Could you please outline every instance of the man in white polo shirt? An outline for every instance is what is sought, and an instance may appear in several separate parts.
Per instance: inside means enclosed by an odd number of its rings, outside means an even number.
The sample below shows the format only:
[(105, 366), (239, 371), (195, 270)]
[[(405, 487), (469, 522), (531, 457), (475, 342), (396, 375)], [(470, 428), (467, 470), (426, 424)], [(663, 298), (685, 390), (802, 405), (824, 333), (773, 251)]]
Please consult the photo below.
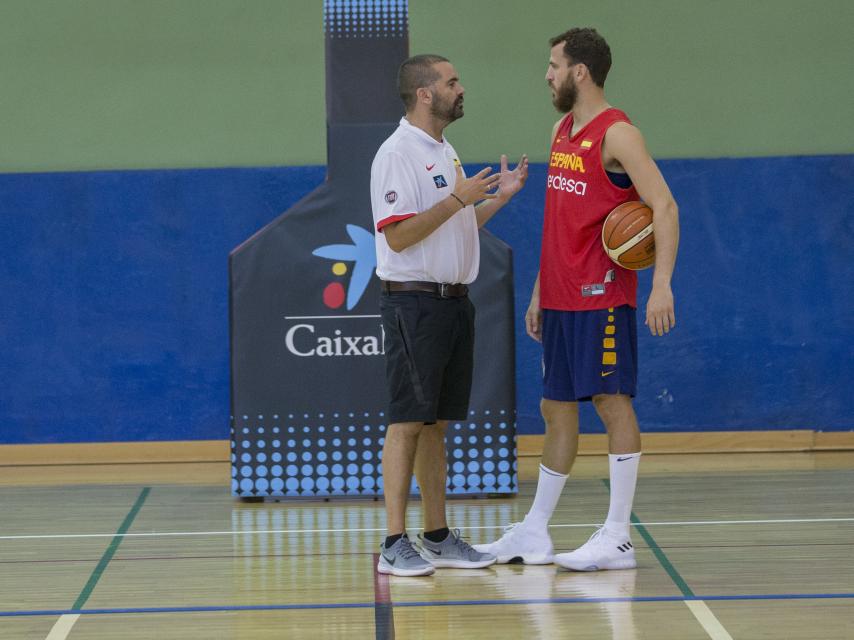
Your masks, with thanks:
[[(390, 404), (382, 464), (388, 535), (381, 547), (378, 572), (403, 576), (430, 575), (435, 567), (480, 568), (496, 562), (493, 555), (476, 551), (447, 527), (445, 511), (446, 470), (445, 433), (448, 420), (466, 419), (472, 378), (475, 310), (468, 297), (468, 285), (477, 277), (479, 265), (478, 229), (524, 186), (528, 167), (525, 155), (513, 171), (508, 170), (506, 156), (501, 157), (501, 172), (492, 176), (489, 167), (467, 179), (454, 148), (442, 135), (446, 126), (463, 115), (463, 87), (450, 61), (438, 55), (419, 55), (406, 60), (399, 69), (398, 84), (406, 113), (399, 126), (377, 151), (371, 170), (371, 199), (376, 232), (377, 274), (382, 282), (381, 310), (384, 328), (387, 376)], [(420, 537), (421, 554), (413, 547), (405, 531), (405, 512), (413, 469), (421, 492), (424, 514), (424, 535)]]

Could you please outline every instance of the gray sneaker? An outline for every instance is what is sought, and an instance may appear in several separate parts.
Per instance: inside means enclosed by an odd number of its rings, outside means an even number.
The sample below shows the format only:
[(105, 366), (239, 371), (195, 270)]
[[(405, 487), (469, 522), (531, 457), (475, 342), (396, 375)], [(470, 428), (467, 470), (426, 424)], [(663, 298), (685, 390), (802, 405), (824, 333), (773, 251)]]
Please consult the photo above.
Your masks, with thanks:
[(437, 543), (428, 540), (420, 535), (418, 537), (422, 551), (421, 556), (435, 567), (444, 568), (482, 568), (493, 564), (497, 561), (494, 555), (477, 551), (460, 537), (460, 529), (453, 529), (444, 541)]
[(384, 543), (380, 545), (381, 551), (377, 567), (378, 572), (384, 574), (391, 574), (397, 576), (420, 576), (433, 574), (435, 569), (432, 564), (420, 556), (413, 546), (407, 535), (404, 535), (387, 550)]

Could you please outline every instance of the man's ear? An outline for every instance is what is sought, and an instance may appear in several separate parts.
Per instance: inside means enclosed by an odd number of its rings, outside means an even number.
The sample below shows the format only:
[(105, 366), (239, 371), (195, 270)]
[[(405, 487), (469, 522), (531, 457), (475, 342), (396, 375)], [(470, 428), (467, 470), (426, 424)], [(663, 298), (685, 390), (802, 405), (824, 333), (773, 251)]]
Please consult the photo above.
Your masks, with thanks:
[(425, 87), (421, 87), (416, 90), (416, 98), (419, 103), (430, 104), (432, 103), (432, 93), (429, 89)]

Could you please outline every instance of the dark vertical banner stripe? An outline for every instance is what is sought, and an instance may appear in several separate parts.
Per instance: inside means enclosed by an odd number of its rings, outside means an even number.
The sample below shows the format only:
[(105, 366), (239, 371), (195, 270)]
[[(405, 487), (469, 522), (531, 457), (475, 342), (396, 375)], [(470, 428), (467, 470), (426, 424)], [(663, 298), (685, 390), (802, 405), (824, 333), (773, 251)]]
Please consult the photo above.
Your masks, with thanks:
[(136, 501), (122, 523), (115, 535), (74, 604), (72, 606), (72, 610), (79, 611), (85, 605), (101, 576), (124, 538), (124, 534), (129, 530), (132, 523), (150, 492), (150, 487), (145, 487), (141, 492)]
[(372, 570), (374, 577), (374, 584), (375, 602), (374, 606), (375, 618), (376, 640), (394, 640), (395, 636), (393, 613), (393, 604), (391, 598), (389, 579), (388, 575), (379, 573), (376, 568), (379, 560), (379, 554), (372, 554)]

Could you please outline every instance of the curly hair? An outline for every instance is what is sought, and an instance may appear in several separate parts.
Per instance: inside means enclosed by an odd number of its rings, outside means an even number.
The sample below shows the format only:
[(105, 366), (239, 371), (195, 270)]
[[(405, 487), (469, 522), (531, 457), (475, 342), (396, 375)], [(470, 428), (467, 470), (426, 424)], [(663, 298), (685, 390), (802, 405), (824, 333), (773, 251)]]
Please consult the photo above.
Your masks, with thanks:
[(595, 84), (600, 87), (604, 87), (605, 80), (611, 67), (611, 51), (605, 39), (593, 28), (574, 28), (550, 39), (550, 45), (554, 47), (562, 42), (564, 43), (563, 51), (571, 63), (582, 63), (586, 65)]

